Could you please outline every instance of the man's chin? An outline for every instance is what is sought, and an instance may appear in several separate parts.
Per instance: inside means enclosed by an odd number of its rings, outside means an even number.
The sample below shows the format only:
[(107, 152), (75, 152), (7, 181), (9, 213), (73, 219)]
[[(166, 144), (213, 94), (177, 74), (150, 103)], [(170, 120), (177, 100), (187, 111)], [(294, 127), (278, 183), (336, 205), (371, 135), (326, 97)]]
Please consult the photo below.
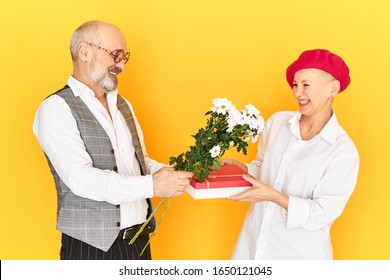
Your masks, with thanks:
[(99, 86), (101, 87), (100, 88), (107, 92), (108, 92), (112, 91), (117, 90), (118, 86), (117, 80), (115, 81), (111, 81), (113, 82), (108, 85), (104, 84)]

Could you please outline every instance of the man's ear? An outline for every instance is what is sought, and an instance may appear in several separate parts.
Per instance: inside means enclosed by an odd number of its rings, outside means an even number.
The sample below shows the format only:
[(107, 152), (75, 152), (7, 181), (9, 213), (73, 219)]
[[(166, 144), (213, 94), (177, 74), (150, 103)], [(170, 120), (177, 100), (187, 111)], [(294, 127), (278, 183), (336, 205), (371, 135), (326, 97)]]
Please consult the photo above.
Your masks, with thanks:
[(86, 43), (80, 43), (78, 47), (78, 54), (79, 60), (84, 61), (82, 62), (87, 62), (91, 56), (92, 55), (91, 51), (92, 53), (91, 47)]

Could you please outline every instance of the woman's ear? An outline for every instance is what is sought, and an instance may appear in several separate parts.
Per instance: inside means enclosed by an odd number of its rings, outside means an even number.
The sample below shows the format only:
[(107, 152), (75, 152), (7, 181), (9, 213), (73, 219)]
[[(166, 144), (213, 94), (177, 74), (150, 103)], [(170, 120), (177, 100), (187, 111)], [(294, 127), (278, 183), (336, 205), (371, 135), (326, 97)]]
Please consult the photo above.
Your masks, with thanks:
[(336, 79), (331, 82), (331, 88), (330, 97), (332, 97), (332, 98), (338, 94), (340, 90), (340, 82)]

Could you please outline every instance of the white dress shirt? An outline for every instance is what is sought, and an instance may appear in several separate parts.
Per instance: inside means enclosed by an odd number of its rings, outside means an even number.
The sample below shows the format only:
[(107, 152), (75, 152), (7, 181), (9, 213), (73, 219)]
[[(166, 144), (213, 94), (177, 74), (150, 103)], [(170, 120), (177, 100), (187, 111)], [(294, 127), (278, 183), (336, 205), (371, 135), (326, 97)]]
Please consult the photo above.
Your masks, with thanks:
[[(42, 148), (60, 177), (73, 193), (82, 197), (98, 201), (105, 201), (120, 206), (121, 220), (121, 229), (137, 224), (143, 223), (147, 214), (148, 205), (145, 199), (153, 197), (153, 184), (152, 175), (141, 176), (140, 167), (135, 155), (130, 132), (122, 115), (117, 108), (117, 91), (107, 93), (107, 100), (112, 119), (104, 107), (87, 86), (70, 76), (68, 80), (68, 84), (75, 96), (79, 96), (105, 130), (111, 142), (115, 155), (118, 172), (98, 169), (92, 166), (92, 159), (86, 150), (78, 130), (76, 122), (67, 103), (59, 96), (53, 95), (44, 100), (37, 111), (34, 121), (33, 130)], [(145, 161), (148, 174), (152, 174), (163, 166), (165, 166), (147, 157), (142, 131), (134, 114), (132, 106), (127, 101), (133, 114), (143, 151), (145, 155)]]
[(256, 159), (247, 165), (250, 174), (277, 190), (289, 196), (288, 211), (273, 202), (262, 202), (252, 203), (245, 220), (232, 257), (234, 259), (332, 259), (333, 255), (330, 237), (330, 228), (335, 219), (339, 217), (355, 187), (359, 168), (359, 155), (353, 142), (339, 124), (334, 111), (331, 118), (319, 134), (307, 142), (300, 137), (299, 120), (302, 115), (298, 112), (279, 112), (270, 117), (263, 132), (259, 145)]

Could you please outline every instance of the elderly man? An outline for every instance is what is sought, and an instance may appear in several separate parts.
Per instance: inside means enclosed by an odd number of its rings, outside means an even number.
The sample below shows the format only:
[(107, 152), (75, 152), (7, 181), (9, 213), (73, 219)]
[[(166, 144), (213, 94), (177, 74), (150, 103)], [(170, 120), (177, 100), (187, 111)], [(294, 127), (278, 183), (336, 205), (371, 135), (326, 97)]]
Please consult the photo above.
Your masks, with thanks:
[(110, 24), (98, 21), (91, 21), (83, 24), (75, 31), (71, 39), (70, 47), (73, 64), (73, 74), (69, 78), (66, 86), (44, 100), (37, 111), (33, 126), (33, 130), (46, 156), (55, 181), (58, 201), (57, 218), (57, 229), (63, 233), (60, 259), (151, 259), (150, 247), (140, 257), (140, 252), (147, 243), (150, 231), (154, 226), (154, 220), (130, 246), (129, 241), (151, 213), (150, 197), (168, 197), (181, 195), (193, 174), (185, 171), (177, 171), (149, 158), (146, 153), (141, 129), (129, 102), (117, 93), (118, 75), (123, 71), (130, 56), (123, 33), (116, 27)]

